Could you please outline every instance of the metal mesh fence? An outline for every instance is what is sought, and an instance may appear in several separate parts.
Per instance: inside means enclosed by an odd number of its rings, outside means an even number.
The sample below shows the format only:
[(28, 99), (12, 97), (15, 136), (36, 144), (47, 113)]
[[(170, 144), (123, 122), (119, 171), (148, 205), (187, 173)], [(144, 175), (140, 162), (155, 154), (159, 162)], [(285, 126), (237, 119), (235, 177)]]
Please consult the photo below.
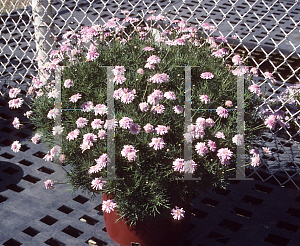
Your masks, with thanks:
[[(53, 47), (53, 39), (61, 40), (63, 34), (70, 30), (78, 31), (83, 26), (89, 26), (97, 24), (105, 24), (111, 17), (124, 18), (121, 10), (129, 10), (131, 18), (140, 15), (143, 19), (150, 10), (156, 10), (157, 14), (167, 12), (170, 19), (182, 19), (198, 26), (204, 22), (214, 24), (217, 28), (215, 35), (224, 35), (232, 45), (232, 51), (226, 59), (231, 59), (234, 54), (240, 54), (249, 59), (248, 65), (258, 67), (261, 76), (256, 78), (254, 82), (262, 86), (276, 105), (272, 107), (270, 101), (266, 101), (260, 108), (261, 112), (278, 113), (280, 109), (284, 113), (282, 123), (277, 128), (265, 132), (254, 145), (267, 147), (271, 150), (271, 154), (261, 153), (262, 163), (258, 168), (246, 167), (246, 177), (255, 177), (264, 181), (273, 180), (283, 186), (293, 186), (300, 190), (299, 172), (300, 162), (299, 145), (300, 139), (297, 132), (300, 128), (298, 121), (299, 115), (298, 87), (293, 90), (290, 87), (299, 84), (300, 48), (300, 5), (298, 1), (278, 0), (273, 1), (261, 0), (207, 0), (177, 1), (173, 0), (165, 1), (88, 1), (84, 0), (64, 1), (8, 1), (0, 0), (0, 30), (1, 34), (0, 45), (0, 79), (1, 97), (8, 98), (8, 88), (21, 88), (24, 96), (31, 82), (31, 78), (37, 74), (38, 63), (35, 59), (42, 53), (42, 47), (47, 49)], [(263, 73), (270, 72), (273, 76), (276, 82), (275, 84)], [(47, 16), (42, 26), (39, 20)], [(236, 40), (231, 36), (236, 34)], [(284, 90), (290, 90), (288, 95)], [(43, 54), (47, 57), (47, 52)]]

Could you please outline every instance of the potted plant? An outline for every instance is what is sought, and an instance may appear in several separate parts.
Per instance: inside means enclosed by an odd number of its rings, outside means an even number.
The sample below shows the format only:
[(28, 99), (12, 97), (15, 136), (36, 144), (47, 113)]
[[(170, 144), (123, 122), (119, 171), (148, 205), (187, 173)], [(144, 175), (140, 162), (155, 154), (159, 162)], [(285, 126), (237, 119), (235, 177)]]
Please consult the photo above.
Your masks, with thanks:
[[(58, 49), (51, 52), (52, 60), (41, 69), (42, 76), (34, 78), (28, 94), (35, 93), (31, 103), (31, 110), (26, 113), (35, 128), (35, 136), (31, 139), (35, 144), (41, 139), (50, 149), (43, 159), (53, 161), (59, 160), (66, 168), (66, 177), (73, 190), (81, 189), (90, 192), (94, 198), (96, 194), (102, 193), (102, 205), (107, 231), (114, 241), (124, 246), (134, 242), (143, 245), (158, 245), (155, 238), (165, 245), (173, 245), (182, 238), (190, 216), (192, 198), (215, 186), (226, 187), (231, 171), (235, 171), (237, 145), (245, 144), (246, 150), (251, 150), (251, 141), (260, 134), (264, 126), (262, 119), (258, 117), (256, 108), (261, 102), (261, 93), (258, 86), (251, 83), (251, 76), (257, 73), (257, 68), (239, 67), (244, 61), (239, 55), (233, 56), (231, 64), (226, 64), (227, 49), (229, 45), (225, 37), (207, 37), (197, 29), (180, 20), (174, 20), (170, 23), (165, 15), (152, 15), (144, 21), (126, 16), (122, 21), (113, 17), (103, 26), (98, 25), (83, 28), (77, 33), (70, 31), (63, 35), (63, 40)], [(245, 75), (245, 135), (236, 135), (237, 119), (237, 76)], [(191, 123), (185, 128), (185, 116), (189, 114), (185, 98), (186, 66), (191, 66)], [(60, 93), (53, 77), (54, 69), (63, 66), (61, 81), (61, 125), (55, 125), (59, 113), (54, 104)], [(108, 84), (113, 82), (114, 107), (109, 107)], [(192, 158), (185, 161), (185, 147), (188, 143), (192, 145)], [(150, 35), (154, 25), (159, 30), (163, 24), (166, 29), (157, 37)], [(108, 179), (108, 170), (112, 156), (115, 179)], [(212, 33), (214, 28), (207, 23), (203, 23), (200, 28)], [(13, 99), (9, 106), (18, 108), (22, 102)], [(114, 133), (114, 139), (108, 149), (107, 135)], [(56, 136), (62, 136), (62, 146), (53, 143)], [(44, 183), (48, 189), (54, 188), (54, 182), (49, 180)], [(13, 142), (12, 150), (18, 151), (20, 146), (19, 142)], [(192, 174), (193, 180), (184, 179), (186, 173)], [(16, 118), (13, 123), (16, 128), (21, 125)], [(112, 145), (115, 155), (107, 155)], [(259, 165), (256, 157), (249, 165)], [(112, 73), (113, 81), (108, 81), (108, 73)], [(11, 92), (11, 96), (17, 96), (17, 90)], [(158, 233), (164, 229), (170, 230), (165, 233)], [(107, 119), (113, 112), (114, 118)], [(161, 225), (158, 231), (156, 225)]]

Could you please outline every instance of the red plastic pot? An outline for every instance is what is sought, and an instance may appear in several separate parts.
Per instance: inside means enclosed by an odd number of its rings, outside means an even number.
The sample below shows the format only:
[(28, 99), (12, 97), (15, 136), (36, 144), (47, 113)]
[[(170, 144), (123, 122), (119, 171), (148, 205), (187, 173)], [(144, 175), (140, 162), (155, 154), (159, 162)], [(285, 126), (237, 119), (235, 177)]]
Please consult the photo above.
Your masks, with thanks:
[[(119, 217), (116, 210), (109, 213), (103, 211), (106, 230), (110, 238), (115, 242), (120, 245), (125, 246), (131, 246), (135, 244), (139, 244), (139, 246), (174, 246), (183, 239), (187, 231), (190, 222), (191, 206), (190, 204), (179, 201), (175, 204), (177, 206), (185, 210), (185, 215), (183, 219), (179, 220), (174, 220), (173, 218), (169, 220), (163, 220), (155, 222), (150, 226), (144, 222), (140, 221), (137, 222), (136, 226), (130, 226), (129, 223), (125, 224), (124, 218), (116, 223), (115, 222)], [(115, 198), (111, 195), (107, 195), (102, 193), (102, 200), (106, 200)], [(191, 201), (191, 198), (188, 199)]]

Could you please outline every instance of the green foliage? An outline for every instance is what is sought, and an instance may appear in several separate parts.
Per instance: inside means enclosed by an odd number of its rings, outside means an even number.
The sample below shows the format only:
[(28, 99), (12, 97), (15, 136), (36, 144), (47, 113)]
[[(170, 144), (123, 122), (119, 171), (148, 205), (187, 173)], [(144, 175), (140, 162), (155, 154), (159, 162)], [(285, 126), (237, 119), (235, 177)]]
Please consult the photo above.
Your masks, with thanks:
[[(101, 192), (114, 195), (122, 218), (127, 218), (133, 225), (138, 220), (150, 221), (164, 217), (170, 217), (170, 205), (178, 195), (182, 199), (186, 198), (188, 194), (197, 194), (203, 191), (207, 191), (214, 186), (226, 186), (230, 168), (234, 170), (236, 163), (236, 146), (231, 140), (236, 135), (237, 115), (234, 109), (237, 104), (237, 78), (231, 73), (235, 67), (230, 68), (222, 59), (212, 56), (209, 44), (201, 40), (202, 46), (197, 46), (193, 44), (194, 37), (184, 45), (169, 46), (155, 41), (152, 37), (141, 41), (136, 31), (131, 40), (121, 44), (119, 39), (112, 38), (102, 39), (96, 36), (96, 40), (99, 56), (95, 61), (86, 61), (86, 48), (80, 46), (82, 53), (77, 55), (74, 64), (66, 55), (61, 64), (65, 66), (62, 76), (62, 84), (67, 79), (71, 79), (75, 85), (67, 89), (62, 85), (62, 108), (79, 109), (84, 102), (92, 101), (94, 105), (107, 103), (107, 78), (106, 67), (100, 66), (124, 66), (126, 70), (125, 74), (126, 80), (124, 84), (115, 86), (115, 90), (121, 88), (136, 89), (136, 94), (132, 103), (125, 104), (119, 100), (115, 100), (115, 117), (118, 121), (124, 117), (129, 117), (142, 128), (138, 135), (131, 134), (129, 130), (125, 130), (117, 127), (115, 131), (115, 174), (123, 180), (108, 180), (105, 186)], [(98, 130), (91, 128), (91, 122), (95, 119), (101, 119), (105, 122), (105, 116), (96, 116), (93, 112), (73, 111), (62, 111), (62, 120), (64, 128), (62, 135), (62, 151), (66, 157), (66, 164), (70, 166), (70, 170), (67, 175), (68, 182), (75, 189), (81, 189), (94, 194), (100, 192), (91, 188), (91, 181), (97, 177), (106, 177), (106, 167), (97, 173), (89, 174), (88, 169), (95, 164), (95, 160), (106, 151), (106, 140), (98, 139), (89, 150), (82, 151), (80, 147), (84, 134), (91, 133), (97, 134)], [(205, 129), (205, 135), (203, 139), (197, 139), (193, 140), (193, 147), (199, 142), (206, 142), (210, 139), (216, 142), (217, 149), (228, 148), (234, 153), (229, 166), (222, 165), (215, 152), (211, 151), (203, 157), (197, 154), (194, 147), (192, 159), (198, 164), (193, 176), (202, 180), (175, 180), (184, 177), (184, 173), (180, 173), (174, 170), (172, 166), (175, 159), (184, 157), (184, 114), (178, 114), (174, 113), (173, 107), (177, 105), (184, 107), (185, 103), (184, 95), (185, 91), (185, 69), (177, 66), (200, 66), (192, 68), (192, 108), (199, 111), (192, 111), (193, 125), (198, 117), (206, 118), (210, 117), (216, 122), (214, 127)], [(45, 94), (33, 101), (34, 114), (31, 121), (43, 135), (46, 142), (53, 143), (52, 128), (55, 120), (46, 118), (48, 113), (53, 107), (53, 100), (47, 98), (47, 89), (43, 88)], [(260, 104), (260, 100), (247, 90), (251, 75), (245, 82), (245, 133), (246, 150), (251, 149), (251, 142), (260, 132), (255, 127), (262, 124), (254, 109)], [(161, 114), (154, 114), (150, 111), (142, 112), (139, 108), (139, 103), (147, 101), (147, 96), (155, 90), (173, 91), (178, 99), (173, 101), (164, 98), (161, 103), (165, 106), (165, 112)], [(161, 125), (170, 126), (168, 133), (162, 137), (165, 142), (165, 147), (161, 150), (155, 150), (148, 145), (153, 137), (159, 137), (154, 133), (145, 133), (142, 127), (149, 123), (154, 126)], [(66, 139), (67, 135), (77, 127), (75, 123), (79, 117), (87, 118), (89, 123), (86, 127), (80, 129), (81, 133), (76, 139), (70, 141)], [(131, 163), (120, 154), (124, 145), (133, 145), (138, 151), (138, 158)], [(155, 65), (155, 70), (144, 69), (145, 74), (141, 75), (136, 72), (139, 68), (144, 68), (147, 58), (154, 54), (161, 58), (160, 63)], [(230, 109), (228, 118), (220, 118), (215, 111), (210, 110), (224, 105), (227, 100), (231, 100), (234, 105)], [(155, 84), (146, 80), (157, 73), (167, 73), (170, 77), (169, 83)], [(208, 95), (211, 100), (210, 104), (203, 104), (198, 97), (202, 95)], [(210, 72), (214, 74), (214, 79), (203, 79), (199, 76), (204, 72)], [(75, 103), (70, 102), (69, 98), (79, 92), (83, 97)], [(214, 135), (217, 130), (225, 133), (226, 139), (217, 139)], [(145, 51), (141, 49), (148, 46), (154, 47), (155, 51)], [(110, 44), (105, 43), (110, 39)]]

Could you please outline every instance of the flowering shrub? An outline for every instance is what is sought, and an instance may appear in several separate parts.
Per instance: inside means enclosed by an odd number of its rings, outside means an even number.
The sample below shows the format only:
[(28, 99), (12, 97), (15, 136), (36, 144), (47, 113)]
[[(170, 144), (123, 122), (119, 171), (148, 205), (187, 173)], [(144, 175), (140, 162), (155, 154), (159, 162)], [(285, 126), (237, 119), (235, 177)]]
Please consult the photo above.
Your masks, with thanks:
[(292, 136), (299, 137), (294, 135), (299, 133), (299, 123), (297, 123), (300, 118), (299, 112), (300, 108), (299, 106), (300, 92), (299, 94), (300, 85), (293, 85), (295, 86), (290, 86), (282, 92), (280, 94), (277, 99), (271, 99), (267, 100), (263, 106), (263, 110), (259, 113), (263, 116), (266, 127), (276, 132), (281, 127), (288, 131)]
[[(66, 175), (69, 184), (75, 189), (87, 190), (94, 195), (100, 192), (115, 194), (114, 200), (103, 201), (103, 211), (108, 213), (116, 209), (121, 213), (120, 219), (125, 218), (133, 224), (138, 220), (150, 221), (162, 217), (184, 218), (184, 210), (178, 207), (171, 208), (170, 204), (179, 196), (183, 200), (190, 194), (196, 195), (201, 191), (205, 191), (214, 186), (225, 186), (231, 170), (235, 170), (237, 145), (245, 144), (246, 150), (251, 151), (251, 141), (260, 133), (263, 122), (258, 117), (255, 109), (262, 101), (255, 93), (261, 96), (259, 86), (250, 85), (251, 77), (257, 70), (239, 66), (243, 63), (241, 56), (235, 55), (232, 60), (233, 65), (226, 64), (224, 57), (228, 55), (226, 38), (221, 36), (216, 38), (199, 35), (196, 28), (187, 25), (184, 21), (174, 20), (170, 28), (163, 32), (157, 40), (147, 32), (153, 28), (144, 22), (137, 26), (133, 24), (140, 21), (127, 16), (119, 26), (119, 19), (112, 18), (103, 26), (84, 27), (79, 33), (68, 32), (63, 35), (63, 41), (58, 49), (51, 52), (52, 60), (41, 69), (42, 75), (34, 78), (28, 94), (34, 93), (31, 110), (26, 113), (36, 128), (36, 133), (31, 142), (38, 143), (42, 137), (49, 150), (44, 159), (50, 161), (58, 159), (70, 168)], [(237, 75), (246, 75), (245, 89), (245, 135), (237, 135)], [(189, 132), (184, 132), (185, 112), (185, 71), (183, 66), (195, 66), (191, 68), (192, 124), (188, 126)], [(115, 175), (122, 180), (106, 180), (108, 156), (106, 146), (108, 129), (115, 129)], [(63, 66), (61, 93), (62, 108), (67, 110), (62, 111), (61, 115), (63, 126), (54, 125), (59, 112), (53, 105), (58, 94), (51, 76), (58, 65)], [(114, 122), (108, 121), (107, 92), (107, 69), (101, 66), (113, 66), (115, 114)], [(191, 141), (193, 148), (192, 159), (184, 161), (184, 145)], [(151, 16), (146, 20), (166, 23), (168, 19), (164, 15)], [(63, 138), (62, 146), (53, 145), (53, 138), (59, 135)], [(192, 173), (197, 180), (176, 180), (184, 177), (184, 173)], [(10, 103), (10, 107), (19, 107), (23, 100), (19, 99)], [(213, 27), (207, 23), (202, 23), (202, 29), (214, 31)], [(51, 189), (54, 183), (48, 180), (45, 184), (47, 189)], [(19, 143), (15, 142), (12, 147), (15, 151), (19, 151)], [(18, 128), (21, 123), (15, 120), (13, 124)], [(130, 37), (127, 30), (134, 30)], [(257, 158), (251, 164), (258, 165)], [(18, 91), (12, 91), (15, 97)]]

